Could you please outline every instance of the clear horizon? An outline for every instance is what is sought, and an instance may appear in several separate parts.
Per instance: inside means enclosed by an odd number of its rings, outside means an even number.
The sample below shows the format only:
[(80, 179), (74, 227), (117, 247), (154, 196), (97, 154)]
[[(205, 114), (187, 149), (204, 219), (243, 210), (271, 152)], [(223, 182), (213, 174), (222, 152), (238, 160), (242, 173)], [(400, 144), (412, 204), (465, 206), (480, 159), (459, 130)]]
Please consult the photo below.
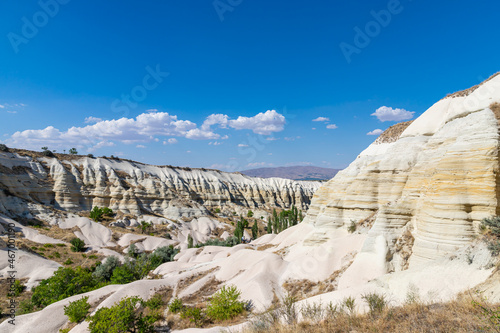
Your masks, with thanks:
[(113, 155), (150, 164), (212, 168), (233, 171), (265, 167), (304, 165), (343, 169), (384, 130), (398, 122), (416, 118), (445, 95), (476, 85), (500, 69), (492, 36), (499, 30), (495, 15), (500, 7), (498, 3), (459, 1), (450, 4), (408, 0), (331, 2), (218, 0), (214, 1), (152, 1), (141, 3), (132, 1), (82, 2), (66, 0), (40, 0), (27, 3), (7, 2), (2, 4), (2, 20), (0, 93), (1, 141), (11, 147), (38, 150), (44, 145), (61, 153), (75, 146), (80, 154)]

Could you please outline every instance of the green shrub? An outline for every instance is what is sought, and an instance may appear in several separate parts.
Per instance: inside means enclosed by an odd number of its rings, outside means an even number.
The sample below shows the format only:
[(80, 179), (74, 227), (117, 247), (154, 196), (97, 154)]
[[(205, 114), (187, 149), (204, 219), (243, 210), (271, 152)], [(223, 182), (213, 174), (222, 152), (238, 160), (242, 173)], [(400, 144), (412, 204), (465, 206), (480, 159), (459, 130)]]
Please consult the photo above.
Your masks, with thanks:
[(99, 257), (97, 255), (93, 254), (91, 255), (89, 255), (88, 258), (91, 259), (96, 259)]
[(161, 317), (155, 312), (149, 315), (145, 315), (142, 311), (136, 309), (139, 304), (143, 304), (143, 300), (136, 296), (121, 299), (119, 303), (115, 303), (112, 307), (108, 308), (104, 307), (100, 308), (94, 315), (87, 318), (89, 325), (89, 331), (92, 333), (111, 333), (134, 332), (138, 332), (145, 333), (154, 332), (154, 328), (153, 324)]
[(245, 308), (245, 303), (239, 300), (241, 293), (236, 286), (228, 286), (230, 287), (223, 286), (221, 290), (214, 294), (210, 299), (208, 305), (206, 309), (206, 313), (211, 319), (216, 320), (226, 320), (231, 319), (243, 312)]
[(104, 207), (100, 208), (97, 206), (96, 206), (91, 210), (90, 214), (90, 218), (97, 222), (101, 221), (103, 217), (111, 217), (115, 214), (114, 213), (110, 208)]
[(68, 258), (63, 264), (66, 265), (70, 265), (74, 263), (71, 259), (72, 258)]
[(56, 258), (60, 258), (61, 257), (60, 253), (56, 251), (56, 252), (53, 253), (53, 254)]
[(374, 292), (370, 293), (368, 293), (361, 296), (367, 303), (369, 307), (370, 314), (373, 315), (379, 314), (383, 312), (386, 308), (387, 306), (387, 301), (385, 296), (384, 295), (380, 295)]
[(491, 232), (494, 236), (499, 237), (500, 235), (500, 216), (491, 216), (493, 217), (485, 218), (481, 221), (482, 225), (488, 227), (491, 231)]
[(18, 313), (19, 315), (31, 313), (35, 311), (36, 305), (31, 301), (33, 300), (27, 299), (29, 300), (24, 300), (19, 303), (19, 307), (17, 311), (17, 315)]
[(343, 310), (345, 308), (350, 315), (354, 315), (356, 307), (355, 298), (351, 297), (348, 297), (344, 298), (341, 305)]
[(41, 281), (37, 287), (33, 288), (33, 292), (31, 300), (36, 307), (43, 307), (68, 297), (93, 290), (98, 287), (98, 281), (92, 278), (91, 270), (78, 267), (76, 269), (60, 267), (54, 274), (52, 277)]
[(153, 310), (156, 310), (160, 309), (163, 304), (163, 302), (162, 298), (160, 294), (156, 294), (148, 300), (143, 303), (143, 305)]
[(75, 148), (70, 148), (69, 150), (69, 154), (73, 155), (77, 155), (78, 153), (77, 149)]
[(206, 320), (204, 314), (200, 308), (190, 307), (184, 307), (180, 315), (182, 319), (188, 319), (198, 327), (201, 327), (202, 325)]
[(65, 247), (66, 245), (62, 243), (57, 243), (56, 245), (59, 247)]
[(252, 216), (253, 218), (254, 213), (250, 210), (248, 210), (247, 215), (247, 217), (251, 218)]
[(89, 297), (85, 296), (78, 300), (71, 302), (70, 302), (68, 306), (64, 306), (64, 314), (68, 316), (70, 322), (76, 323), (80, 322), (86, 318), (90, 308), (91, 307), (89, 303), (87, 302)]
[(52, 248), (55, 246), (53, 244), (47, 243), (43, 245), (44, 247), (48, 248)]
[(54, 157), (54, 155), (52, 151), (48, 150), (44, 150), (42, 153), (44, 156), (49, 157)]
[(85, 248), (85, 242), (82, 240), (78, 238), (73, 238), (70, 242), (72, 246), (71, 245), (71, 250), (74, 252), (82, 252)]
[(193, 248), (193, 244), (194, 242), (193, 238), (189, 233), (187, 240), (188, 244), (188, 248)]
[(170, 312), (175, 313), (181, 312), (183, 310), (184, 306), (182, 300), (178, 298), (175, 298), (175, 299), (171, 301), (168, 308)]
[(26, 286), (22, 284), (19, 280), (15, 280), (13, 287), (11, 287), (9, 294), (13, 294), (14, 297), (16, 297), (20, 295), (26, 288)]
[(354, 233), (356, 231), (357, 227), (357, 226), (354, 220), (351, 220), (351, 222), (348, 228), (348, 232), (350, 233)]
[(110, 280), (113, 273), (114, 269), (121, 265), (121, 264), (118, 258), (114, 256), (109, 256), (104, 263), (103, 263), (96, 267), (95, 271), (92, 274), (95, 278), (101, 281), (108, 281)]
[(215, 208), (214, 212), (217, 214), (219, 214), (221, 212), (220, 208)]
[(238, 240), (235, 236), (231, 236), (226, 239), (227, 240), (211, 239), (209, 240), (204, 243), (199, 243), (194, 247), (198, 248), (206, 246), (216, 246), (231, 247), (239, 244)]

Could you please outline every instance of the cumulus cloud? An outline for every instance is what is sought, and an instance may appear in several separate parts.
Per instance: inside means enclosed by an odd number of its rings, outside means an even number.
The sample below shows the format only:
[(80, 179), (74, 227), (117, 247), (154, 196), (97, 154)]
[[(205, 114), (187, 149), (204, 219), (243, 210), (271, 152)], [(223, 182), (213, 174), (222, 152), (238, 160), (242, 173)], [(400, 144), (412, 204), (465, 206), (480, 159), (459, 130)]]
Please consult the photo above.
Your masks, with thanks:
[(412, 119), (415, 112), (404, 110), (406, 109), (397, 108), (393, 108), (385, 106), (383, 106), (379, 108), (373, 113), (370, 115), (377, 117), (379, 121), (383, 122), (388, 121), (400, 121)]
[(327, 125), (326, 128), (329, 129), (337, 129), (338, 128), (337, 125), (333, 124), (329, 124), (331, 125)]
[[(53, 126), (49, 126), (43, 129), (30, 129), (16, 132), (5, 142), (13, 146), (31, 149), (39, 149), (40, 145), (55, 148), (63, 148), (69, 145), (90, 151), (113, 142), (119, 142), (125, 144), (140, 144), (153, 141), (159, 141), (158, 137), (183, 137), (194, 140), (222, 140), (229, 139), (228, 135), (221, 136), (213, 131), (212, 127), (217, 124), (219, 128), (232, 128), (238, 130), (248, 129), (258, 134), (266, 135), (283, 130), (285, 123), (285, 117), (273, 110), (258, 114), (253, 117), (239, 117), (230, 121), (229, 116), (221, 114), (213, 114), (207, 117), (200, 127), (190, 120), (181, 120), (174, 115), (164, 112), (158, 112), (154, 108), (133, 118), (124, 118), (109, 120), (104, 120), (92, 116), (85, 118), (86, 126), (80, 127), (72, 127), (66, 130), (61, 130)], [(165, 144), (172, 144), (177, 143), (177, 139), (168, 139)], [(219, 141), (213, 145), (220, 145)]]
[(317, 122), (327, 122), (331, 120), (327, 117), (319, 117), (317, 118), (312, 120), (312, 121)]
[(269, 110), (264, 113), (260, 113), (253, 117), (246, 117), (240, 116), (235, 120), (229, 120), (229, 127), (239, 130), (248, 129), (253, 131), (254, 133), (264, 135), (269, 135), (274, 132), (279, 132), (283, 130), (286, 122), (285, 117), (274, 110)]
[(253, 163), (248, 163), (246, 167), (256, 168), (257, 167), (271, 167), (275, 165), (273, 163), (259, 162), (255, 162)]
[(100, 118), (95, 117), (91, 116), (90, 117), (86, 117), (84, 122), (86, 123), (90, 123), (92, 124), (97, 123), (102, 121), (102, 119)]
[(170, 144), (174, 144), (178, 143), (178, 140), (174, 138), (170, 138), (170, 139), (163, 141), (164, 146), (165, 145)]
[(219, 125), (222, 128), (227, 128), (227, 126), (229, 122), (229, 118), (227, 115), (221, 114), (213, 114), (209, 116), (208, 116), (204, 122), (201, 127), (202, 130), (206, 131), (210, 130), (211, 126), (215, 125)]
[(0, 108), (3, 108), (1, 109), (5, 108), (5, 105), (1, 105), (0, 103)]
[(142, 145), (136, 145), (136, 148), (140, 148), (143, 149), (147, 147), (143, 145)]
[(375, 130), (368, 132), (367, 135), (379, 135), (383, 133), (383, 130), (379, 129), (375, 129)]

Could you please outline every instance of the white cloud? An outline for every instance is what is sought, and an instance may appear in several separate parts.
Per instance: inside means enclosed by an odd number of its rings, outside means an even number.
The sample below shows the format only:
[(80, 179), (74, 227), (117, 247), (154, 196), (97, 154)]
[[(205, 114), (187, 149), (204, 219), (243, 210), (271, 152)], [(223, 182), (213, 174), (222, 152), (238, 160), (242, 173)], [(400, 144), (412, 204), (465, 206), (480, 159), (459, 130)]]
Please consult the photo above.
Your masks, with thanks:
[(370, 114), (377, 117), (379, 121), (383, 122), (388, 121), (400, 121), (412, 119), (415, 112), (407, 111), (408, 110), (398, 108), (394, 109), (390, 107), (384, 106), (378, 108), (374, 113)]
[(178, 143), (178, 140), (174, 138), (171, 138), (165, 141), (163, 141), (164, 146), (165, 145), (170, 144), (174, 144)]
[[(231, 121), (227, 115), (217, 114), (209, 115), (200, 128), (194, 122), (187, 120), (179, 120), (176, 115), (171, 115), (165, 112), (157, 112), (152, 109), (146, 112), (139, 115), (135, 118), (124, 118), (109, 120), (104, 120), (92, 116), (85, 118), (85, 122), (90, 124), (82, 127), (72, 127), (66, 130), (61, 130), (53, 126), (49, 126), (43, 129), (31, 129), (15, 132), (7, 141), (11, 146), (32, 149), (39, 149), (40, 145), (60, 149), (70, 146), (91, 151), (101, 146), (101, 142), (119, 142), (125, 144), (139, 144), (159, 140), (155, 137), (183, 137), (194, 140), (222, 140), (229, 139), (228, 135), (221, 136), (211, 130), (211, 126), (218, 125), (222, 128), (230, 127), (237, 130), (248, 129), (258, 134), (268, 135), (284, 129), (285, 117), (273, 110), (258, 114), (253, 117), (240, 117)], [(178, 142), (168, 140), (166, 144), (172, 144)]]
[(316, 130), (316, 128), (312, 128), (312, 130)]
[(266, 140), (269, 141), (275, 141), (279, 140), (279, 138), (271, 137), (267, 137)]
[(261, 162), (256, 162), (254, 163), (248, 163), (246, 167), (256, 168), (257, 167), (271, 167), (275, 165), (273, 163)]
[(312, 121), (317, 122), (326, 122), (331, 120), (327, 117), (319, 117), (317, 118), (312, 120)]
[(331, 125), (327, 125), (326, 128), (329, 129), (337, 129), (338, 128), (337, 125), (333, 124), (329, 124)]
[(87, 123), (93, 123), (91, 124), (100, 122), (103, 120), (100, 118), (96, 118), (98, 117), (89, 116), (91, 117), (86, 117), (84, 122)]
[(150, 109), (146, 110), (146, 112), (151, 112), (149, 113), (154, 112), (158, 112), (158, 109)]
[(147, 147), (143, 145), (142, 145), (136, 145), (136, 148), (140, 148), (143, 149)]
[(9, 111), (11, 110), (7, 111), (7, 113), (15, 114), (18, 112), (16, 111)]
[(222, 128), (227, 128), (228, 122), (229, 124), (229, 118), (227, 115), (219, 114), (213, 114), (209, 116), (208, 116), (204, 122), (201, 127), (201, 129), (206, 131), (210, 130), (211, 126), (215, 125), (219, 125)]
[(383, 133), (383, 130), (379, 129), (375, 129), (375, 130), (368, 132), (367, 135), (379, 135)]
[(283, 130), (286, 122), (285, 117), (274, 110), (269, 110), (264, 113), (260, 113), (253, 117), (246, 117), (240, 116), (235, 120), (229, 120), (229, 127), (239, 130), (246, 129), (252, 130), (254, 133), (264, 135), (269, 135), (274, 132), (279, 132)]
[(249, 147), (249, 145), (245, 144), (238, 144), (238, 147)]
[(0, 108), (3, 108), (1, 109), (5, 108), (5, 105), (1, 105), (0, 103)]
[(187, 152), (186, 150), (186, 153), (190, 153), (192, 152), (188, 150)]
[(217, 146), (222, 144), (222, 142), (214, 141), (216, 142), (210, 142), (207, 144)]
[(185, 135), (186, 138), (196, 140), (202, 140), (219, 139), (221, 135), (212, 132), (208, 130), (208, 131), (197, 128), (188, 131)]

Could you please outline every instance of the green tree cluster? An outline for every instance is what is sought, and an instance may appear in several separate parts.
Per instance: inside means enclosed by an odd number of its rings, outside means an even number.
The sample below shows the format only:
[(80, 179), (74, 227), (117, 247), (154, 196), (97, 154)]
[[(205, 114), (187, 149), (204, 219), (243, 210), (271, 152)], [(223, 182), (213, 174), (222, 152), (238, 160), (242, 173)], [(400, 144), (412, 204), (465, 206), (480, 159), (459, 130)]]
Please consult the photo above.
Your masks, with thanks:
[(272, 216), (268, 222), (267, 229), (268, 233), (279, 233), (284, 230), (299, 223), (303, 220), (303, 215), (302, 211), (297, 209), (293, 204), (290, 210), (283, 210), (278, 214), (275, 208), (273, 211)]
[(87, 318), (89, 325), (89, 331), (92, 333), (118, 333), (127, 332), (154, 333), (154, 323), (162, 317), (157, 310), (146, 312), (150, 313), (145, 314), (148, 307), (148, 303), (137, 296), (122, 298), (120, 301), (109, 308), (105, 307), (100, 308), (94, 315)]
[(97, 206), (95, 206), (90, 213), (90, 218), (94, 220), (95, 222), (99, 222), (101, 221), (103, 217), (111, 217), (115, 214), (114, 213), (110, 208), (104, 207), (101, 208)]

